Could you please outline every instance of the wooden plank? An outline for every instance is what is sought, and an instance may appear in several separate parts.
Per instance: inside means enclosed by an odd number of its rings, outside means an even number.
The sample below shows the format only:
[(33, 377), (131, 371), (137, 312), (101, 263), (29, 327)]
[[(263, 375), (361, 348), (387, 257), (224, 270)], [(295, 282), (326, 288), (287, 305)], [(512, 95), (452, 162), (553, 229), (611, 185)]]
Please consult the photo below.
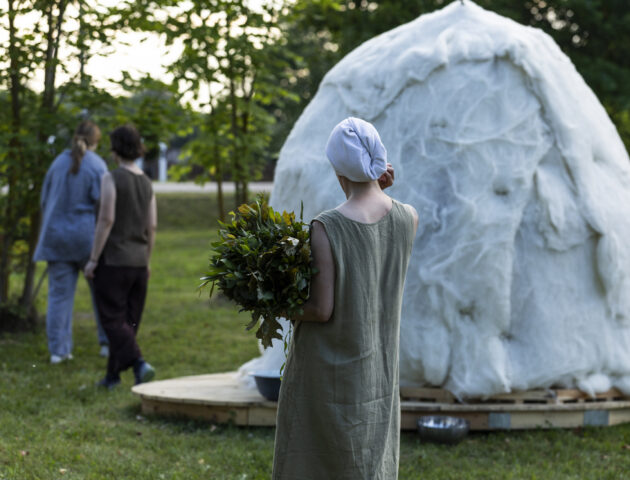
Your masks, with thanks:
[(249, 409), (248, 416), (248, 426), (276, 426), (277, 408), (259, 407), (253, 407)]
[(551, 428), (573, 428), (583, 425), (583, 411), (557, 410), (555, 411), (517, 411), (511, 413), (511, 418), (510, 429), (516, 429)]
[(489, 425), (487, 413), (473, 412), (454, 412), (449, 415), (460, 417), (465, 419), (469, 421), (471, 430), (487, 430)]
[(592, 397), (582, 391), (575, 389), (559, 389), (555, 391), (559, 402), (566, 403), (573, 401), (582, 402), (591, 402), (609, 400), (621, 400), (630, 398), (630, 397), (625, 397), (620, 391), (615, 388), (608, 390), (608, 391), (596, 394)]
[(494, 395), (488, 398), (484, 403), (491, 403), (495, 402), (499, 403), (503, 402), (507, 402), (519, 404), (532, 403), (556, 403), (557, 398), (553, 391), (545, 390), (531, 390), (533, 391), (520, 392), (516, 392)]
[(620, 409), (610, 410), (609, 415), (609, 425), (611, 426), (630, 422), (630, 408)]
[(246, 407), (253, 405), (268, 406), (276, 402), (270, 402), (260, 395), (258, 391), (247, 387), (240, 379), (236, 371), (224, 373), (184, 377), (167, 380), (145, 383), (132, 387), (132, 392), (144, 399), (149, 399), (185, 403), (221, 406), (225, 404)]
[(411, 412), (401, 409), (401, 430), (409, 431), (417, 429), (417, 420), (421, 415), (416, 412)]
[(188, 418), (210, 421), (214, 423), (221, 424), (231, 423), (241, 426), (248, 426), (248, 409), (241, 407), (235, 407), (211, 405), (205, 405), (157, 401), (145, 398), (142, 402), (141, 412), (146, 415), (181, 416)]
[(526, 404), (594, 402), (616, 400), (630, 400), (630, 397), (624, 396), (621, 392), (614, 388), (591, 397), (585, 393), (575, 389), (556, 389), (521, 391), (499, 394), (486, 397), (468, 398), (460, 402), (456, 397), (445, 389), (418, 387), (400, 387), (400, 395), (403, 400), (412, 400), (439, 403), (459, 403), (474, 404), (505, 403)]
[(442, 403), (453, 403), (457, 400), (452, 393), (447, 390), (438, 388), (407, 387), (406, 387), (400, 387), (400, 396), (404, 399), (413, 399), (421, 401), (432, 401)]
[(630, 408), (630, 401), (611, 401), (593, 402), (585, 404), (579, 403), (553, 404), (514, 404), (510, 403), (496, 404), (492, 403), (480, 404), (443, 404), (428, 402), (402, 401), (401, 406), (406, 409), (412, 411), (440, 412), (443, 411), (464, 411), (483, 412), (494, 411), (498, 412), (523, 411), (558, 411), (569, 410), (584, 411), (585, 409), (594, 410)]

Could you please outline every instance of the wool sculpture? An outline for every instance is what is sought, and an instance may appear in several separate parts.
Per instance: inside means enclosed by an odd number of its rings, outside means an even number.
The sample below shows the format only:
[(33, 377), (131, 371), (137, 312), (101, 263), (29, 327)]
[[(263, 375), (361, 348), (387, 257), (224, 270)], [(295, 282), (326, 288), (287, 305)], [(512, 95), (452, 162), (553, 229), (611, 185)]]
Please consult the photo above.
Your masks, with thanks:
[[(548, 35), (485, 10), (468, 0), (458, 1), (365, 42), (339, 62), (324, 78), (318, 91), (293, 128), (281, 152), (270, 202), (275, 209), (298, 211), (303, 201), (305, 221), (345, 200), (324, 150), (331, 129), (349, 115), (367, 120), (376, 126), (397, 173), (390, 195), (414, 206), (419, 211), (420, 224), (408, 273), (402, 309), (400, 369), (401, 384), (443, 387), (461, 397), (481, 397), (503, 392), (557, 386), (578, 388), (590, 394), (616, 387), (630, 395), (630, 162), (619, 135), (600, 103), (569, 60)], [(243, 369), (278, 369), (284, 358), (281, 341)]]

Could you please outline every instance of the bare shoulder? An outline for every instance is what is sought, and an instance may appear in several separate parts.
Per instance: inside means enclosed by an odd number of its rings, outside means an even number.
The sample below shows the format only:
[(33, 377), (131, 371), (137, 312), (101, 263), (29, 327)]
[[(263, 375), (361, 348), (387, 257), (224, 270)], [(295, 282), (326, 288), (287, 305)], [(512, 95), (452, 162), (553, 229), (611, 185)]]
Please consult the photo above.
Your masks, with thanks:
[(310, 239), (312, 256), (315, 266), (320, 273), (317, 277), (320, 280), (328, 282), (333, 282), (331, 275), (334, 275), (333, 257), (332, 248), (324, 224), (317, 220), (312, 222), (312, 226)]
[(324, 247), (329, 246), (329, 240), (327, 235), (326, 230), (322, 222), (318, 220), (314, 220), (312, 223), (311, 232), (311, 244), (314, 248), (315, 246)]
[(111, 172), (109, 171), (108, 171), (103, 174), (101, 181), (102, 188), (106, 189), (115, 188), (115, 183), (114, 178)]
[(112, 174), (108, 170), (103, 176), (101, 182), (101, 202), (105, 201), (109, 198), (115, 198), (116, 192), (115, 183)]
[(408, 204), (403, 204), (404, 207), (412, 214), (414, 221), (414, 231), (417, 230), (419, 219), (419, 217), (417, 211), (412, 205)]

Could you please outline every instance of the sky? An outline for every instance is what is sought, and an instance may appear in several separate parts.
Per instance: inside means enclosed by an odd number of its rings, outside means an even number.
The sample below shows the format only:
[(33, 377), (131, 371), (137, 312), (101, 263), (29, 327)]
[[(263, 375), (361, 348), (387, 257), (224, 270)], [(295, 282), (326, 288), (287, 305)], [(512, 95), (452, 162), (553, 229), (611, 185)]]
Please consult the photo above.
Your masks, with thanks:
[[(165, 46), (165, 41), (156, 34), (144, 34), (132, 32), (119, 35), (115, 43), (116, 53), (108, 58), (99, 56), (91, 58), (86, 68), (88, 73), (98, 80), (112, 78), (121, 79), (119, 72), (127, 71), (137, 78), (149, 74), (155, 78), (169, 81), (173, 78), (167, 74), (165, 66), (175, 61), (184, 47), (180, 42), (170, 46)], [(117, 4), (120, 0), (98, 0), (99, 5), (112, 6)], [(268, 0), (249, 0), (249, 5), (255, 9)], [(186, 5), (186, 1), (180, 3)], [(168, 15), (165, 11), (162, 15)]]
[[(121, 71), (127, 71), (137, 78), (147, 74), (160, 79), (168, 79), (165, 65), (175, 60), (181, 50), (181, 46), (166, 47), (164, 41), (157, 35), (131, 32), (118, 34), (111, 47), (103, 48), (95, 45), (91, 53), (96, 53), (91, 56), (86, 65), (86, 72), (92, 76), (98, 87), (112, 87), (110, 80), (121, 80)], [(16, 28), (20, 31), (30, 30), (37, 17), (35, 13), (18, 16), (16, 20)], [(8, 39), (8, 31), (6, 18), (2, 18), (3, 22), (0, 26), (0, 43), (4, 46)], [(0, 0), (0, 7), (1, 17), (5, 17), (7, 9), (7, 0)], [(63, 29), (73, 29), (78, 28), (77, 22), (66, 21)], [(118, 0), (99, 0), (98, 4), (108, 6), (115, 4)], [(69, 77), (59, 70), (59, 84)], [(34, 76), (33, 87), (41, 83), (41, 75)], [(62, 45), (60, 52), (60, 58), (67, 54)], [(70, 67), (78, 72), (78, 64)], [(113, 53), (107, 56), (99, 55), (107, 52)]]
[[(122, 79), (122, 72), (126, 71), (134, 78), (139, 78), (148, 74), (152, 77), (169, 83), (173, 77), (166, 72), (166, 65), (176, 60), (183, 47), (179, 44), (166, 46), (163, 38), (156, 34), (146, 33), (125, 32), (117, 34), (112, 46), (104, 47), (94, 44), (91, 49), (91, 55), (84, 70), (92, 77), (95, 86), (106, 89), (112, 94), (116, 95), (124, 93), (123, 89), (114, 83)], [(8, 33), (6, 15), (8, 8), (8, 0), (0, 0), (0, 44), (5, 46), (8, 39)], [(22, 31), (31, 29), (37, 18), (35, 13), (18, 16), (16, 22), (17, 29)], [(79, 70), (78, 61), (70, 65), (70, 74), (61, 71), (57, 72), (57, 84), (62, 84)], [(41, 89), (43, 84), (43, 71), (36, 71), (30, 83), (31, 88)], [(119, 4), (120, 0), (96, 0), (95, 4), (100, 6), (107, 7)], [(78, 24), (68, 19), (64, 24), (64, 29), (78, 29)], [(253, 8), (267, 0), (249, 0)], [(6, 68), (9, 60), (0, 58), (0, 68)], [(59, 54), (61, 60), (69, 53), (62, 47)], [(190, 94), (183, 100), (195, 104)], [(202, 98), (207, 97), (207, 92), (200, 91)], [(66, 17), (76, 17), (76, 10)], [(73, 6), (68, 8), (77, 8)]]
[(166, 65), (176, 60), (181, 50), (181, 46), (166, 46), (164, 40), (155, 34), (124, 33), (119, 35), (114, 44), (113, 48), (107, 48), (116, 52), (108, 56), (94, 55), (88, 60), (85, 72), (92, 76), (96, 86), (113, 88), (109, 80), (121, 80), (123, 71), (129, 72), (135, 79), (149, 74), (154, 78), (170, 81), (172, 77), (166, 73)]

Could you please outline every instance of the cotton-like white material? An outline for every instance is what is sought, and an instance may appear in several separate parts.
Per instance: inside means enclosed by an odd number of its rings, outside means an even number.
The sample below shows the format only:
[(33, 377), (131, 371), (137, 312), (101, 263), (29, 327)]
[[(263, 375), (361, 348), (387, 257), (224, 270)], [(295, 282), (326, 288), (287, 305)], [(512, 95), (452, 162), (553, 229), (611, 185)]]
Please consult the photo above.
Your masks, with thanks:
[[(323, 151), (330, 131), (342, 119), (355, 115), (373, 123), (388, 149), (388, 160), (396, 169), (396, 181), (390, 192), (394, 198), (413, 205), (419, 211), (420, 223), (407, 276), (401, 323), (400, 370), (401, 384), (441, 386), (463, 397), (485, 396), (503, 392), (556, 386), (577, 387), (592, 394), (613, 386), (630, 395), (630, 161), (619, 136), (600, 103), (567, 58), (547, 34), (489, 12), (469, 1), (457, 2), (372, 39), (351, 52), (328, 73), (315, 96), (294, 127), (281, 152), (270, 203), (277, 209), (298, 211), (303, 200), (305, 221), (345, 200)], [(271, 350), (256, 361), (263, 365), (275, 355)]]
[(348, 117), (335, 126), (330, 135), (325, 150), (327, 156), (337, 174), (345, 177), (355, 182), (367, 182), (377, 180), (387, 169), (387, 153), (377, 131), (372, 124), (358, 118)]

